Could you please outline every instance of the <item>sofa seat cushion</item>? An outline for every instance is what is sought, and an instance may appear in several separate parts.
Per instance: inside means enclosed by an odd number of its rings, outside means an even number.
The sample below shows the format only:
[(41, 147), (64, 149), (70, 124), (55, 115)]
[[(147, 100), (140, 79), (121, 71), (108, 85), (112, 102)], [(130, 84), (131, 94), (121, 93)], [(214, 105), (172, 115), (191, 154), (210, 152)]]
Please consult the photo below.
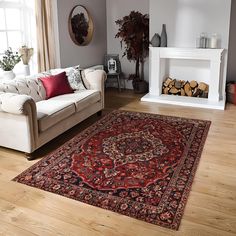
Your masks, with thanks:
[(51, 98), (50, 100), (57, 102), (65, 101), (74, 103), (76, 107), (76, 112), (82, 111), (84, 109), (97, 102), (101, 100), (101, 95), (100, 91), (94, 90), (82, 90), (80, 91), (75, 91), (75, 93), (62, 95), (55, 97)]
[(39, 131), (42, 132), (46, 130), (59, 122), (64, 119), (65, 119), (75, 113), (76, 109), (75, 110), (75, 105), (73, 102), (69, 101), (61, 100), (62, 101), (57, 101), (51, 99), (42, 101), (36, 103), (37, 111), (37, 115)]

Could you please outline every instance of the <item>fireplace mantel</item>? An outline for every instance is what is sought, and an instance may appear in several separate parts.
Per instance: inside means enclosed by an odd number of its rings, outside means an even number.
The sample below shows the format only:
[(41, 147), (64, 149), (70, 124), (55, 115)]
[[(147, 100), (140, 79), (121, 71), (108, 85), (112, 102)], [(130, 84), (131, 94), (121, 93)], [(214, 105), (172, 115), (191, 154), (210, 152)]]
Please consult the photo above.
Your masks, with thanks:
[[(150, 86), (149, 89), (149, 93), (140, 100), (144, 101), (162, 103), (168, 104), (188, 106), (206, 108), (218, 109), (223, 110), (225, 107), (225, 74), (225, 70), (226, 66), (222, 62), (224, 58), (225, 53), (225, 49), (208, 49), (186, 48), (170, 48), (150, 47), (150, 63), (149, 74), (150, 78), (149, 82)], [(166, 95), (162, 94), (162, 84), (164, 79), (169, 76), (166, 72), (166, 64), (167, 59), (198, 60), (210, 61), (208, 84), (209, 84), (209, 95), (207, 99), (205, 98), (184, 97), (172, 95)], [(183, 68), (183, 74), (184, 72), (184, 66)]]

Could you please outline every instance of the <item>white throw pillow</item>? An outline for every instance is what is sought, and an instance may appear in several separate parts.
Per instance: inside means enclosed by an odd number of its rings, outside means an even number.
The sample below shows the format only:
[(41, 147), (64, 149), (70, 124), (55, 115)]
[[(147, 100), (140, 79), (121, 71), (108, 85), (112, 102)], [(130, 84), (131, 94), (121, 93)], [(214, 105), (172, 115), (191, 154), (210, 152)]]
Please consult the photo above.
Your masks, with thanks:
[(68, 80), (72, 89), (77, 90), (83, 90), (87, 89), (85, 88), (82, 80), (80, 71), (79, 69), (71, 68), (70, 70), (66, 70), (66, 74), (68, 78)]
[(69, 83), (72, 89), (75, 90), (83, 90), (87, 89), (85, 88), (82, 80), (79, 66), (74, 66), (76, 67), (72, 67), (61, 69), (54, 69), (50, 71), (52, 75), (58, 74), (63, 72), (65, 71), (68, 78)]

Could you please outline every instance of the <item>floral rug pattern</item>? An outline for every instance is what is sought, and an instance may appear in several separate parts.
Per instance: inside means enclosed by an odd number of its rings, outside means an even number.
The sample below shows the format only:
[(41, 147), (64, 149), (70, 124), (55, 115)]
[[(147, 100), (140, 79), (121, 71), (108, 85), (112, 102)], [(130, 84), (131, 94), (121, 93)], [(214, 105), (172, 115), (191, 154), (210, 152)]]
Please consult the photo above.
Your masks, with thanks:
[(104, 117), (34, 165), (13, 180), (21, 183), (48, 191), (86, 203), (165, 227), (177, 230), (179, 226), (202, 151), (210, 125), (209, 121), (182, 118), (124, 111), (114, 111)]

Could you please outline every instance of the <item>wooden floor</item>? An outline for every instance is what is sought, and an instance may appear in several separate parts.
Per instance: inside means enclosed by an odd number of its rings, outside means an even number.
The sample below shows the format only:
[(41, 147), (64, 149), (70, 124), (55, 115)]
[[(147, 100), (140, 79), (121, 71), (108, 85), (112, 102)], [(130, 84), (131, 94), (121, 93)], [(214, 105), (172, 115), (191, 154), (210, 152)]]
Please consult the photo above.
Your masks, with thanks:
[[(152, 103), (139, 102), (140, 96), (135, 95), (131, 92), (127, 91), (119, 93), (115, 90), (108, 90), (106, 94), (106, 112), (116, 109), (145, 112), (176, 116), (211, 120), (212, 123), (199, 166), (180, 227), (179, 231), (173, 231), (154, 225), (88, 205), (47, 192), (22, 185), (10, 180), (39, 160), (28, 162), (22, 153), (6, 149), (0, 147), (0, 235), (25, 235), (62, 235), (71, 236), (104, 235), (108, 236), (117, 235), (151, 236), (172, 235), (186, 235), (213, 236), (220, 235), (224, 236), (231, 235), (236, 235), (236, 106), (228, 105), (226, 111), (219, 111), (200, 109), (195, 109), (173, 106), (160, 105)], [(94, 116), (87, 120), (42, 148), (34, 155), (41, 157), (63, 143), (84, 128), (95, 121), (98, 117)]]

